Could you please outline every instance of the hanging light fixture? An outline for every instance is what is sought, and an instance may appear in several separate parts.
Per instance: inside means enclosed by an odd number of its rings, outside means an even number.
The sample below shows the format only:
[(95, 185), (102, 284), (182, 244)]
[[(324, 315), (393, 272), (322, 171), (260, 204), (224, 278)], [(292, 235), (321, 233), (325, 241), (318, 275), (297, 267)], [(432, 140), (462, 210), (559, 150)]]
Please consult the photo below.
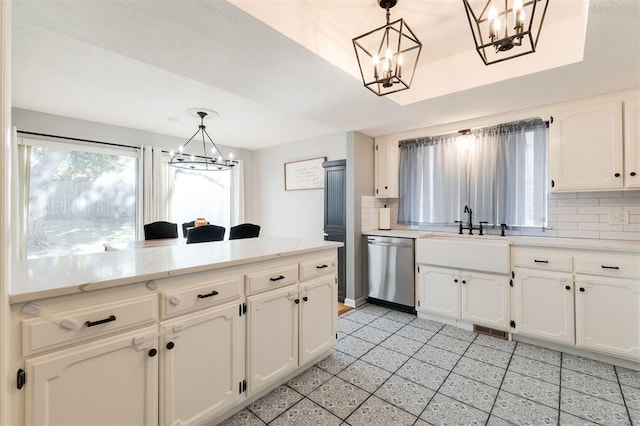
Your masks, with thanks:
[(468, 0), (463, 0), (477, 51), (485, 64), (488, 65), (535, 52), (549, 0), (503, 0), (488, 0), (479, 15), (475, 14)]
[[(187, 142), (179, 147), (178, 152), (170, 151), (170, 160), (169, 165), (178, 168), (193, 170), (207, 171), (228, 170), (236, 164), (236, 160), (226, 159), (207, 132), (204, 124), (204, 120), (208, 113), (203, 111), (197, 111), (196, 114), (200, 117), (201, 123), (198, 127), (198, 129)], [(201, 140), (202, 146), (202, 155), (186, 154), (187, 147), (193, 140), (197, 145)], [(207, 144), (211, 144), (211, 148), (207, 149)], [(201, 138), (196, 137), (200, 134)]]
[(415, 35), (402, 18), (390, 23), (390, 9), (396, 5), (397, 0), (378, 0), (379, 6), (386, 10), (386, 25), (380, 27), (353, 39), (353, 43), (364, 86), (379, 96), (385, 95), (403, 90), (409, 89), (413, 79), (422, 45)]

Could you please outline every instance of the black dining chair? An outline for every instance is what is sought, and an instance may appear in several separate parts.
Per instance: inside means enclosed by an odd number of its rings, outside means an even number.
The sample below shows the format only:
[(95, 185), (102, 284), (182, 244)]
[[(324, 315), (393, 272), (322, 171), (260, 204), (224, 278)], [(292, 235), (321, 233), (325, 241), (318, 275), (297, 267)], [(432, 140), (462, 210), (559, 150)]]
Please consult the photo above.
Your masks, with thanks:
[(204, 226), (195, 227), (188, 230), (186, 244), (216, 241), (222, 241), (226, 232), (226, 228), (221, 226), (213, 225), (202, 225)]
[(145, 240), (161, 239), (170, 238), (178, 238), (177, 224), (165, 221), (157, 221), (144, 225), (144, 232)]
[[(195, 227), (195, 221), (190, 221), (192, 222), (186, 222), (182, 224), (183, 236), (184, 237), (186, 238), (189, 230), (190, 229)], [(209, 224), (208, 220), (206, 224), (209, 225), (210, 223)]]
[(260, 229), (261, 228), (259, 225), (248, 223), (243, 223), (230, 228), (229, 240), (237, 239), (254, 238), (259, 237)]

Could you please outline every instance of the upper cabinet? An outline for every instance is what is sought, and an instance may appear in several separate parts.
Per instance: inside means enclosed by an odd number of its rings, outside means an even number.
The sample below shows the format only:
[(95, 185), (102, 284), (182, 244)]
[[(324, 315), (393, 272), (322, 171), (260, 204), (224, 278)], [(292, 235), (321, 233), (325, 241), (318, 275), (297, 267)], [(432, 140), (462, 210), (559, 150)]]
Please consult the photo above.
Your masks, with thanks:
[(623, 185), (623, 156), (622, 101), (611, 101), (609, 102), (591, 102), (579, 105), (572, 105), (553, 114), (550, 126), (550, 175), (552, 192), (565, 192), (621, 189)]
[(605, 101), (588, 101), (583, 103), (569, 105), (554, 113), (550, 125), (550, 192), (563, 192), (617, 190), (632, 188), (640, 188), (640, 97), (635, 96), (630, 98)]
[(640, 188), (640, 95), (624, 100), (625, 156), (625, 187), (630, 188)]
[(376, 141), (375, 146), (375, 194), (376, 198), (398, 198), (398, 181), (399, 159), (398, 154), (399, 150), (397, 141)]

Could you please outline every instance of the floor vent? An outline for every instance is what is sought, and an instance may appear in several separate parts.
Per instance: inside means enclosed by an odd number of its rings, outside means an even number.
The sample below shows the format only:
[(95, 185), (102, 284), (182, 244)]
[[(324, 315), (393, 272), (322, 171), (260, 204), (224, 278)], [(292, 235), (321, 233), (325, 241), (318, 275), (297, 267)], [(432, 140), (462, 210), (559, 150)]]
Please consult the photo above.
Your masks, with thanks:
[(493, 337), (499, 338), (504, 340), (508, 340), (508, 332), (503, 331), (494, 329), (487, 327), (476, 325), (474, 323), (473, 330), (473, 331), (477, 333), (482, 334)]

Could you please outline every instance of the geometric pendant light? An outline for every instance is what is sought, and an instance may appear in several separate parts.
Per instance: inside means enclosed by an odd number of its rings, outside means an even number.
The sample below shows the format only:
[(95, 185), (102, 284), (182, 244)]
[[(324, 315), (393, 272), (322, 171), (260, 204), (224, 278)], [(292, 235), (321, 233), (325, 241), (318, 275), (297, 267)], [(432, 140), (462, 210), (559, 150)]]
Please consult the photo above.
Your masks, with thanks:
[(422, 45), (409, 27), (402, 18), (391, 22), (389, 9), (396, 5), (397, 0), (378, 0), (379, 7), (386, 9), (386, 25), (385, 25), (352, 39), (364, 86), (379, 96), (386, 95), (410, 88), (415, 72)]

